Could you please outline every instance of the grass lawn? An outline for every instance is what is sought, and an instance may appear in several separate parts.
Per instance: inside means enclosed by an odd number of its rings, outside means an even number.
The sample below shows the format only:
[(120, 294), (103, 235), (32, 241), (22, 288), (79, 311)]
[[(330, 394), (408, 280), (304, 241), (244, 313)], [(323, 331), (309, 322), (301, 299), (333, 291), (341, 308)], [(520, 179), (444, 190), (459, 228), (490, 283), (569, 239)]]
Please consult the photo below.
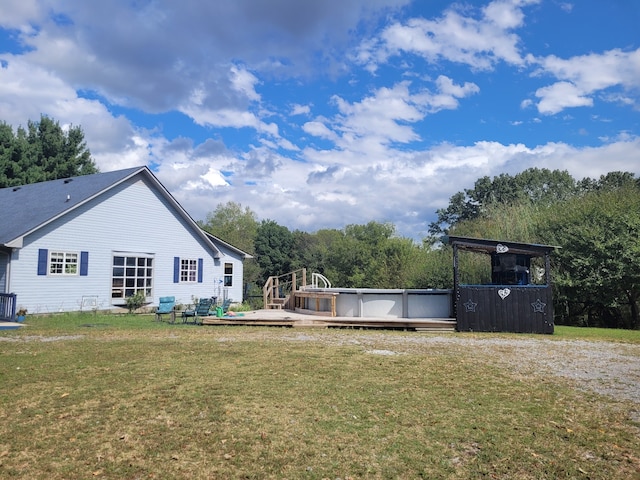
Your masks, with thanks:
[[(607, 479), (640, 478), (639, 427), (628, 415), (637, 405), (575, 390), (561, 379), (521, 374), (500, 366), (489, 357), (481, 360), (454, 346), (427, 346), (398, 354), (385, 350), (386, 340), (425, 335), (411, 332), (366, 332), (378, 349), (362, 348), (356, 330), (314, 330), (238, 327), (205, 327), (156, 323), (151, 316), (96, 316), (85, 314), (46, 318), (28, 317), (28, 326), (18, 330), (0, 332), (0, 466), (0, 478), (57, 479), (168, 479), (173, 478), (272, 479), (455, 479)], [(588, 332), (586, 339), (640, 343), (640, 335)], [(558, 338), (580, 338), (580, 330), (558, 327)]]

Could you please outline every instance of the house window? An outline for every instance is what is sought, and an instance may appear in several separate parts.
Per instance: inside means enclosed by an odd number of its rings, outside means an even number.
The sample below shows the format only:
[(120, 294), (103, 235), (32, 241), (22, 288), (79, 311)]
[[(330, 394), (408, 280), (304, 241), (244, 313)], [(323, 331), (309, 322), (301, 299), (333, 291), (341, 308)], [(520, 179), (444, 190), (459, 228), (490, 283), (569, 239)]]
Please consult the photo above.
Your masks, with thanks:
[(195, 259), (181, 259), (180, 264), (180, 282), (197, 282), (198, 261)]
[(225, 263), (224, 266), (224, 286), (227, 287), (231, 287), (233, 284), (233, 264), (231, 263)]
[(78, 275), (78, 253), (60, 252), (51, 251), (49, 258), (49, 274), (54, 275)]
[(153, 275), (153, 257), (146, 255), (129, 254), (125, 255), (113, 255), (112, 272), (112, 291), (111, 295), (113, 300), (120, 300), (124, 301), (128, 297), (132, 296), (141, 291), (147, 298), (152, 297)]

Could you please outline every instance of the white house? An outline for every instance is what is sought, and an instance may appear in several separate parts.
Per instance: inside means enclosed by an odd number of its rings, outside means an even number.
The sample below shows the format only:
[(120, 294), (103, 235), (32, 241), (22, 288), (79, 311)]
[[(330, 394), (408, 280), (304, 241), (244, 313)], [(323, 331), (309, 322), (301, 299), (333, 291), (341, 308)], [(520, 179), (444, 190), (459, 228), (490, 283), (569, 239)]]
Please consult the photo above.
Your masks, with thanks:
[(103, 310), (120, 308), (126, 305), (126, 298), (138, 292), (143, 292), (148, 305), (157, 305), (160, 296), (174, 296), (177, 303), (190, 304), (193, 298), (216, 297), (240, 303), (243, 292), (243, 260), (249, 255), (203, 231), (164, 187), (147, 167), (137, 167), (123, 170), (76, 177), (0, 189), (0, 293), (15, 293), (18, 307), (28, 308), (29, 313), (51, 313), (96, 308)]

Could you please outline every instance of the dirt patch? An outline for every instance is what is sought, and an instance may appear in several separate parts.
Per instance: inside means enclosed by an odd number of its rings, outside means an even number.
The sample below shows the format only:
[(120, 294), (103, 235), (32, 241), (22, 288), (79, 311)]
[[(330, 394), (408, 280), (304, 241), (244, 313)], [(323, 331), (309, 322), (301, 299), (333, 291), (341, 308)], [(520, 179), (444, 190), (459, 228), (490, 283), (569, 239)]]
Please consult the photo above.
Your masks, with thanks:
[(1, 337), (0, 336), (0, 341), (15, 342), (55, 342), (60, 341), (75, 340), (79, 339), (84, 338), (84, 335), (72, 335), (50, 336), (35, 336), (30, 336)]

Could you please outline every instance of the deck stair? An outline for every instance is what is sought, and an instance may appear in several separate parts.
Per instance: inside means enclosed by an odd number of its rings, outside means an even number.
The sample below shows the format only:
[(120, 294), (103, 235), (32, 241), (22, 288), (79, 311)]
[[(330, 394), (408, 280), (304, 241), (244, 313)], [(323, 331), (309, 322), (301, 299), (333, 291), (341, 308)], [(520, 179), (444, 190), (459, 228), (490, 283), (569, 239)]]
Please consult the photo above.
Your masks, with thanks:
[(289, 296), (287, 296), (283, 298), (275, 298), (271, 299), (271, 302), (267, 304), (267, 308), (270, 309), (284, 309), (285, 305), (287, 304), (289, 300)]
[(293, 298), (296, 292), (305, 288), (307, 284), (307, 276), (306, 269), (304, 268), (285, 274), (277, 276), (270, 276), (263, 287), (263, 298), (264, 308), (281, 310), (286, 309), (292, 309)]

